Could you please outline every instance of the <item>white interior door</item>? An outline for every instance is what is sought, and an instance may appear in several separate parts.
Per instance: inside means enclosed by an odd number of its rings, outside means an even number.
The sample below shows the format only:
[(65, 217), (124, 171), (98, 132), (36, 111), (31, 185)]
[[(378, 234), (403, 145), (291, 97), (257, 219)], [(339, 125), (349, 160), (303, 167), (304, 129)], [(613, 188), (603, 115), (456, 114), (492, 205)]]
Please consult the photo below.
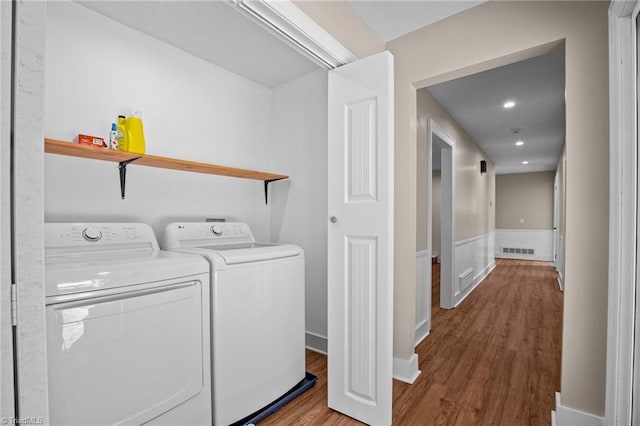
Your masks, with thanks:
[(11, 285), (12, 281), (11, 266), (11, 183), (10, 162), (11, 150), (10, 146), (11, 108), (11, 77), (12, 10), (12, 2), (1, 1), (0, 6), (0, 113), (0, 240), (0, 389), (0, 418), (5, 419), (15, 417), (14, 405), (13, 345), (13, 330), (11, 318)]
[(393, 290), (393, 57), (388, 51), (378, 54), (329, 71), (328, 152), (329, 175), (328, 180), (328, 206), (329, 214), (328, 237), (328, 393), (329, 407), (368, 424), (391, 425), (392, 386)]

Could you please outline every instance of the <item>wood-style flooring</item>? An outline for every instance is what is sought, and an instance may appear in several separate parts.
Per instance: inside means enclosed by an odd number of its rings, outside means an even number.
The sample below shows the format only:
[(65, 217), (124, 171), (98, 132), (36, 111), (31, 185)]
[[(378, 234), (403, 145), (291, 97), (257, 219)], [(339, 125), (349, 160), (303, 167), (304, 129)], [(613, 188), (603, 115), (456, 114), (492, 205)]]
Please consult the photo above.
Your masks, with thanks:
[[(455, 310), (439, 309), (439, 265), (434, 265), (434, 290), (431, 334), (416, 348), (422, 373), (413, 385), (393, 380), (393, 424), (398, 425), (503, 425), (507, 426), (528, 425), (551, 425), (550, 414), (554, 406), (554, 394), (560, 387), (560, 362), (563, 296), (558, 288), (555, 271), (551, 263), (498, 259), (496, 268), (474, 292)], [(327, 360), (325, 356), (307, 350), (307, 370), (319, 377), (314, 387), (263, 421), (259, 426), (280, 425), (359, 425), (357, 421), (327, 408)]]

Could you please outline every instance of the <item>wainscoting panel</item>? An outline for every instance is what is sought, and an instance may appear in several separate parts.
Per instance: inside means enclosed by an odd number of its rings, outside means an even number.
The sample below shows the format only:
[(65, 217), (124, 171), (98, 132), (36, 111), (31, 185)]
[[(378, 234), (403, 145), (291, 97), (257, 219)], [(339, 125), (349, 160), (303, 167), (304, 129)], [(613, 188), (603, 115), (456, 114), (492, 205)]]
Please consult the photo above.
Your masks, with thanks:
[(504, 258), (551, 261), (553, 260), (553, 230), (504, 229), (497, 229), (495, 235), (495, 257)]
[(556, 270), (558, 273), (558, 283), (561, 291), (564, 291), (564, 240), (562, 234), (559, 237), (559, 246), (557, 250), (556, 266)]
[(456, 242), (455, 255), (455, 277), (454, 306), (456, 306), (466, 298), (495, 267), (495, 233), (489, 233), (464, 240)]
[(431, 297), (432, 291), (429, 287), (430, 281), (428, 275), (430, 271), (429, 264), (431, 261), (428, 250), (421, 250), (416, 253), (416, 314), (415, 347), (429, 334), (431, 327)]

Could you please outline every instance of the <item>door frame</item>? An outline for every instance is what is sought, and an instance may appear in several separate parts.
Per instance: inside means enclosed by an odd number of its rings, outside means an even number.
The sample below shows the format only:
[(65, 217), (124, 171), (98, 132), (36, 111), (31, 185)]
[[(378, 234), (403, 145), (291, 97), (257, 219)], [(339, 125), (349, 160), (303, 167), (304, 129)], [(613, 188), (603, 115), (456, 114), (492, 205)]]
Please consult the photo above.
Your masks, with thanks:
[[(554, 195), (553, 218), (553, 246), (554, 266), (557, 273), (557, 280), (560, 291), (564, 291), (564, 265), (564, 259), (563, 238), (561, 234), (562, 210), (562, 199), (564, 196), (562, 187), (565, 180), (564, 171), (566, 168), (566, 164), (562, 164), (562, 168), (563, 174), (560, 173), (560, 162), (554, 178)], [(559, 161), (567, 162), (560, 157)]]
[(13, 2), (0, 2), (0, 142), (0, 290), (0, 418), (6, 419), (15, 417), (14, 362), (13, 332), (11, 306), (11, 296), (13, 279), (12, 274), (11, 210), (11, 158), (12, 152), (11, 148), (12, 92), (13, 72), (12, 74)]
[[(427, 123), (427, 192), (427, 246), (430, 256), (432, 252), (432, 226), (433, 206), (432, 191), (433, 179), (432, 175), (433, 171), (432, 159), (433, 155), (433, 140), (435, 135), (443, 141), (448, 146), (442, 149), (441, 162), (441, 251), (440, 306), (445, 309), (451, 309), (455, 307), (454, 281), (455, 273), (455, 140), (448, 134), (431, 117)], [(429, 264), (427, 278), (427, 291), (432, 292), (431, 266)], [(431, 305), (428, 310), (431, 319)]]
[(48, 422), (48, 400), (46, 342), (43, 235), (44, 231), (44, 158), (43, 134), (44, 124), (44, 66), (46, 39), (46, 2), (13, 2), (14, 68), (12, 119), (12, 225), (13, 250), (12, 257), (16, 299), (16, 323), (14, 341), (16, 387), (15, 392), (17, 417), (29, 417)]
[(610, 120), (610, 145), (609, 266), (606, 399), (604, 423), (610, 425), (625, 425), (632, 424), (634, 362), (634, 347), (640, 349), (634, 341), (636, 332), (635, 317), (637, 313), (636, 301), (638, 280), (638, 266), (637, 245), (640, 238), (638, 231), (638, 142), (637, 79), (638, 75), (637, 58), (637, 35), (636, 20), (640, 7), (640, 0), (632, 2), (613, 0), (609, 9)]
[(556, 271), (558, 271), (560, 263), (559, 254), (560, 247), (559, 240), (559, 235), (560, 231), (559, 227), (560, 217), (560, 202), (559, 179), (559, 172), (557, 169), (554, 178), (554, 193), (553, 216), (553, 257)]

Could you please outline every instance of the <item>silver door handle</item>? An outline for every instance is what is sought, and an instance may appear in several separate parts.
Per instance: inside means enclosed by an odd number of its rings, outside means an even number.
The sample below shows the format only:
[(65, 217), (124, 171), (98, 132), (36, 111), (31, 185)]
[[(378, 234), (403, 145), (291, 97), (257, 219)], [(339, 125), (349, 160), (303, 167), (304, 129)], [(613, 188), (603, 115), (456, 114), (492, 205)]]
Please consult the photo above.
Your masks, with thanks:
[(338, 219), (336, 216), (331, 216), (330, 218), (330, 222), (334, 224), (337, 223)]

